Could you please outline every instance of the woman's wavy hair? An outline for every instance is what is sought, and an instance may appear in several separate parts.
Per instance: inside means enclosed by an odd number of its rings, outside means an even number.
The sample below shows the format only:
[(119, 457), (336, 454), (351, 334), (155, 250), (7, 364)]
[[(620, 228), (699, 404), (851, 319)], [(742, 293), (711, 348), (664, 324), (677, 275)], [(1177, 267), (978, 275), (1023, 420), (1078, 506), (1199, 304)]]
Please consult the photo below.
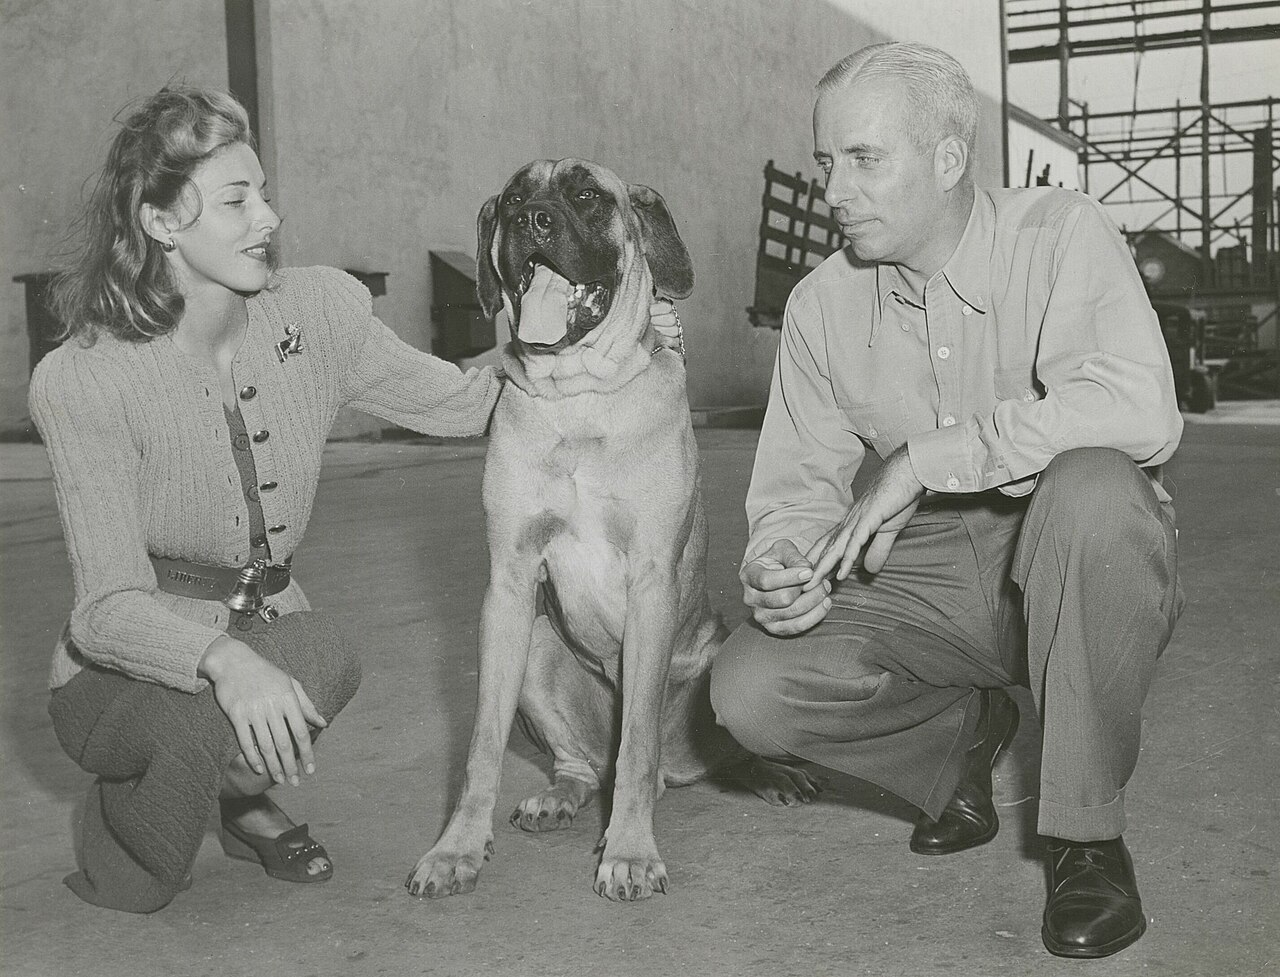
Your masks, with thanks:
[(50, 306), (66, 335), (91, 343), (104, 332), (129, 341), (146, 342), (172, 331), (182, 316), (185, 302), (159, 243), (146, 233), (139, 218), (141, 205), (150, 204), (159, 210), (172, 210), (186, 190), (197, 167), (222, 148), (236, 143), (253, 144), (248, 115), (240, 103), (225, 91), (176, 85), (163, 88), (127, 115), (114, 139), (76, 228), (83, 238), (71, 264), (52, 282)]

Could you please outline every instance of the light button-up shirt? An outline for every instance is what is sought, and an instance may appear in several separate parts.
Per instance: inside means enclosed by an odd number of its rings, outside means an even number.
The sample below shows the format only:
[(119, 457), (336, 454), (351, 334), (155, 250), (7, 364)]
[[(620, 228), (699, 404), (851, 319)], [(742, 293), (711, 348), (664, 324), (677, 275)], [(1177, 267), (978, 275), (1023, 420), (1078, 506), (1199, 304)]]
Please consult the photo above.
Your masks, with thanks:
[[(786, 308), (769, 400), (747, 501), (750, 535), (748, 561), (778, 538), (791, 538), (803, 551), (841, 518), (853, 501), (851, 484), (869, 446), (884, 458), (905, 443), (917, 478), (933, 493), (973, 493), (995, 488), (1010, 496), (1026, 495), (1054, 455), (1076, 447), (1112, 447), (1153, 471), (1173, 454), (1182, 430), (1167, 349), (1127, 244), (1096, 202), (1074, 191), (1040, 187), (1032, 190), (977, 190), (967, 227), (953, 255), (915, 301), (896, 266), (860, 263), (847, 248), (831, 256), (794, 288)], [(1155, 480), (1157, 496), (1169, 499)]]

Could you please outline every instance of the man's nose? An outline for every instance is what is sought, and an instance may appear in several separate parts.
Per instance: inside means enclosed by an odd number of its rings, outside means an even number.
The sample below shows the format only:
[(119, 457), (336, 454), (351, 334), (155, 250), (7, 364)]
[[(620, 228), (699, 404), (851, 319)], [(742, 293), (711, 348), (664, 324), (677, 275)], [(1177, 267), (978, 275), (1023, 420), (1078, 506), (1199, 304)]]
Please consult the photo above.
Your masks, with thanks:
[(851, 178), (844, 167), (836, 165), (828, 175), (826, 185), (824, 189), (824, 200), (830, 208), (835, 209), (850, 199), (856, 192), (855, 182)]

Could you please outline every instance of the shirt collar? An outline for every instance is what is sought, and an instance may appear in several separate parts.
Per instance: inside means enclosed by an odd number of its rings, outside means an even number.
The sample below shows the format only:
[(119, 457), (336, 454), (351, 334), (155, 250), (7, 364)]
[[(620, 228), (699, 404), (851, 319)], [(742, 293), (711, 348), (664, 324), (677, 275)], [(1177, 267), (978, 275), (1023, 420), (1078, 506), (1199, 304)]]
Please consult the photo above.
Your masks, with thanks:
[(995, 227), (995, 209), (990, 194), (982, 188), (975, 188), (975, 197), (964, 233), (952, 256), (943, 267), (942, 272), (950, 287), (961, 300), (984, 315), (989, 307), (990, 291), (991, 257), (994, 249)]
[[(994, 204), (989, 193), (981, 188), (975, 188), (974, 200), (966, 227), (955, 250), (941, 271), (949, 286), (962, 301), (985, 315), (990, 299), (990, 261), (994, 246), (995, 228)], [(872, 315), (872, 326), (868, 346), (873, 346), (880, 328), (885, 302), (893, 296), (914, 305), (899, 269), (894, 264), (876, 264), (876, 300)]]
[(868, 346), (873, 346), (879, 331), (886, 301), (895, 296), (902, 301), (915, 305), (908, 297), (909, 292), (897, 266), (892, 264), (877, 264), (875, 268), (876, 278), (875, 284), (876, 292), (876, 299), (872, 314), (872, 325)]

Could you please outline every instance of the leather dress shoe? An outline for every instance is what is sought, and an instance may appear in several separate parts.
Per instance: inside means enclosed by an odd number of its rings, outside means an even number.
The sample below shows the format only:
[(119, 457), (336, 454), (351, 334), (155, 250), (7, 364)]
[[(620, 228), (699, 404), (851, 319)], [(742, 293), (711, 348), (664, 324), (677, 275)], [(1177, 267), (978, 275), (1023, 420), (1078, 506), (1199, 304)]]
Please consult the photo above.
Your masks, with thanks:
[(1142, 908), (1132, 862), (1122, 838), (1082, 843), (1053, 838), (1046, 838), (1050, 890), (1043, 917), (1042, 939), (1046, 948), (1055, 955), (1074, 958), (1097, 958), (1111, 955), (1135, 942), (1146, 930), (1146, 918)]
[(932, 855), (951, 854), (984, 844), (996, 836), (1000, 824), (992, 799), (992, 770), (1000, 750), (1013, 740), (1018, 726), (1019, 712), (1016, 703), (1002, 689), (982, 689), (977, 739), (967, 752), (966, 770), (954, 794), (937, 820), (922, 814), (917, 820), (910, 841), (910, 849), (917, 854)]

